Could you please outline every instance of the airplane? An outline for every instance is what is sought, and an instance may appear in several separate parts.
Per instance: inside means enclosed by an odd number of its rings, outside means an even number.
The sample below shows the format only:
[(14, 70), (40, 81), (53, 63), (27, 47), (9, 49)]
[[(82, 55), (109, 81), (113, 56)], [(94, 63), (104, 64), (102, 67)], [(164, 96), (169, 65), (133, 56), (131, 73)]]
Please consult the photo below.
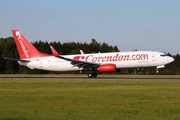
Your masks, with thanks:
[(82, 52), (81, 54), (67, 55), (59, 55), (57, 51), (54, 49), (52, 45), (50, 45), (50, 48), (52, 52), (52, 54), (48, 54), (40, 52), (27, 40), (19, 30), (12, 30), (12, 32), (14, 39), (18, 52), (20, 58), (8, 58), (4, 57), (4, 59), (7, 59), (17, 61), (20, 65), (25, 66), (31, 69), (38, 69), (50, 71), (88, 71), (88, 74), (87, 74), (89, 78), (96, 78), (98, 73), (115, 72), (119, 69), (126, 68), (130, 68), (151, 67), (156, 67), (157, 69), (162, 68), (166, 65), (174, 61), (173, 57), (168, 56), (164, 53), (155, 51), (140, 51), (118, 52), (100, 53), (85, 54)]

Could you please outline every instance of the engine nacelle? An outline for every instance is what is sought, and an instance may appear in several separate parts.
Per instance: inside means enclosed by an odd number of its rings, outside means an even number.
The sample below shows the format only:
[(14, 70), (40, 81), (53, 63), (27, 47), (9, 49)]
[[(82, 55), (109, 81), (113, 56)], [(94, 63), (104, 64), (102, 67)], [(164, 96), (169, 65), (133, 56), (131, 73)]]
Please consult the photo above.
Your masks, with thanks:
[(108, 72), (115, 72), (116, 70), (116, 65), (114, 64), (103, 64), (101, 65), (96, 69), (101, 73)]

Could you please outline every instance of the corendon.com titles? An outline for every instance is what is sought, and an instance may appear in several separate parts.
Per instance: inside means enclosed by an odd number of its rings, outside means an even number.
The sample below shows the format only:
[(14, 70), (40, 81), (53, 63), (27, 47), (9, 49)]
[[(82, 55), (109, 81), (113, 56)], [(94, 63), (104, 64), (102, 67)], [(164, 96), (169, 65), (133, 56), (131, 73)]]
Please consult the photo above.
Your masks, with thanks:
[(96, 56), (92, 55), (84, 56), (76, 56), (72, 59), (78, 60), (82, 60), (90, 62), (108, 62), (123, 61), (127, 61), (142, 60), (148, 60), (148, 54), (140, 54), (126, 55), (122, 55), (116, 54), (112, 56), (111, 55), (107, 56)]

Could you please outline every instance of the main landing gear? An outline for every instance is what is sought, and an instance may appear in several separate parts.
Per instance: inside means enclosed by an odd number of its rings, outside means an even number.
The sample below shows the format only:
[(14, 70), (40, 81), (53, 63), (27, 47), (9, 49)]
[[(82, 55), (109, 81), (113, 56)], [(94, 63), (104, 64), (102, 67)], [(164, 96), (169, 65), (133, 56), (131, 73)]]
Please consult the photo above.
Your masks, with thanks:
[(97, 77), (97, 73), (96, 72), (94, 73), (89, 73), (87, 74), (89, 78), (96, 78)]

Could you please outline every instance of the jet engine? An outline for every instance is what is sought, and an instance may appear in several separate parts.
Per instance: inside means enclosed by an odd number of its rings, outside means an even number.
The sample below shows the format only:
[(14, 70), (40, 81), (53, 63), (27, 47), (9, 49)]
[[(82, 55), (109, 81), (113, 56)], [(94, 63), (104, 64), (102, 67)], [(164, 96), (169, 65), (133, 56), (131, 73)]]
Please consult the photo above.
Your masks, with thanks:
[(109, 72), (115, 72), (116, 70), (116, 65), (114, 64), (101, 64), (97, 69), (100, 73)]

